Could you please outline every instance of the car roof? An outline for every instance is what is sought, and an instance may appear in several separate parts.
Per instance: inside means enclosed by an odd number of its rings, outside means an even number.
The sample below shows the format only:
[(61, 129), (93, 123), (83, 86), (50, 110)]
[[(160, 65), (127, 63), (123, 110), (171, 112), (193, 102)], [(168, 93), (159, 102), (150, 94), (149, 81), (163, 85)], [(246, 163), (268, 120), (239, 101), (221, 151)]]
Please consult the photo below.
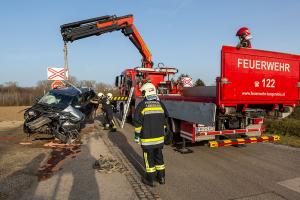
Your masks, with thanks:
[(76, 96), (82, 93), (87, 93), (85, 92), (94, 91), (90, 88), (80, 88), (76, 89), (75, 87), (67, 87), (63, 88), (49, 90), (52, 92), (58, 94), (63, 94), (71, 96)]

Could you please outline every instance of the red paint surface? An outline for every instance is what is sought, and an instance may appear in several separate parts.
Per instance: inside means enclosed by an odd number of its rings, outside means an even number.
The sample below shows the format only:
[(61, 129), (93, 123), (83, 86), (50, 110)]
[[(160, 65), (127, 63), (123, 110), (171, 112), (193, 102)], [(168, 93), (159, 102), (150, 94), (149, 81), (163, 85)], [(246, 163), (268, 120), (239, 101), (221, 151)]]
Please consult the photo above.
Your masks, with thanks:
[(220, 91), (220, 100), (219, 105), (252, 104), (280, 104), (291, 105), (298, 104), (299, 96), (299, 88), (296, 83), (300, 82), (300, 74), (299, 70), (300, 64), (300, 56), (288, 54), (251, 49), (243, 49), (237, 50), (235, 47), (223, 46), (222, 51), (221, 78), (226, 78), (229, 83), (227, 84), (221, 84)]

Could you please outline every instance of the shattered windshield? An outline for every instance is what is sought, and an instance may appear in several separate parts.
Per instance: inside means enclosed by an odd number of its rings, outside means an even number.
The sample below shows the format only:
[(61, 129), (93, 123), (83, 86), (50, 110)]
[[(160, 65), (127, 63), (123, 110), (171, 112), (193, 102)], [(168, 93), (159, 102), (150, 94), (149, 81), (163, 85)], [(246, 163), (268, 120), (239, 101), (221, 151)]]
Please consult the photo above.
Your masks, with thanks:
[(38, 103), (43, 104), (54, 106), (62, 107), (66, 107), (66, 106), (70, 105), (70, 104), (73, 99), (73, 97), (71, 96), (61, 94), (50, 92), (49, 92), (41, 98)]

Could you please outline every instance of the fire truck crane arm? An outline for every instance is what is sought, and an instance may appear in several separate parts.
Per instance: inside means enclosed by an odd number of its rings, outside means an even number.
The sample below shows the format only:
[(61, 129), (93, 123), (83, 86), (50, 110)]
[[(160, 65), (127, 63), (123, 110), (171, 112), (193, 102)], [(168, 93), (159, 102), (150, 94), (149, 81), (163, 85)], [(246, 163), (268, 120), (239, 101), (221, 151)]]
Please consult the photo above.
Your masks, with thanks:
[(71, 23), (65, 24), (61, 26), (61, 32), (64, 42), (71, 42), (92, 36), (98, 36), (102, 34), (121, 30), (124, 35), (130, 38), (130, 40), (138, 50), (143, 57), (143, 67), (148, 68), (152, 68), (153, 64), (151, 58), (151, 54), (147, 46), (136, 28), (133, 23), (133, 15), (129, 15), (118, 17), (114, 15), (108, 16), (105, 16), (89, 19)]

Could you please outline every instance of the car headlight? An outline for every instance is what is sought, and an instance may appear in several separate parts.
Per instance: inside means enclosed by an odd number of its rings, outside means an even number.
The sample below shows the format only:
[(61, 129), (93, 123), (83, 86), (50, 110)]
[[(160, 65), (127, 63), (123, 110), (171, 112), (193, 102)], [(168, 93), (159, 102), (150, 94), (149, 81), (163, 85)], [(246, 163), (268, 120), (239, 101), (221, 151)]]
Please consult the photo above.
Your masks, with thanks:
[(29, 114), (27, 115), (34, 116), (37, 114), (33, 111), (31, 110), (27, 113)]

